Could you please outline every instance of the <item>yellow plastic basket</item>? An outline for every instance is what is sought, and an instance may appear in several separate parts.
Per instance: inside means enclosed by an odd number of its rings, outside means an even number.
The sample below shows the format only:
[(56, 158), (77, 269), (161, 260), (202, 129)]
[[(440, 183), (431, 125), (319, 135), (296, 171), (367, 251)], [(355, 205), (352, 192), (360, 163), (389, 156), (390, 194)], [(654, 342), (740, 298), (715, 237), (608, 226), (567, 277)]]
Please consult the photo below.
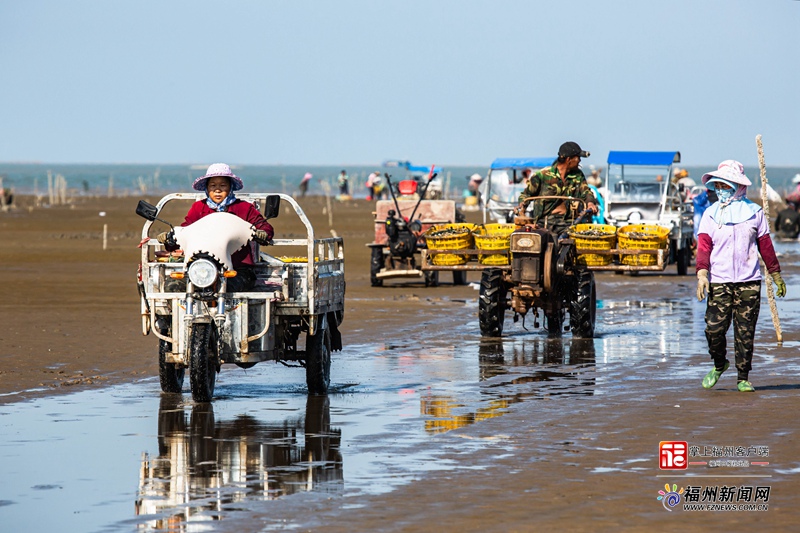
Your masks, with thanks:
[(611, 264), (613, 260), (613, 256), (610, 254), (606, 255), (590, 254), (579, 254), (577, 259), (577, 263), (588, 266), (602, 266)]
[[(429, 228), (423, 235), (425, 238), (428, 249), (468, 249), (472, 247), (474, 243), (474, 239), (472, 232), (477, 225), (469, 223), (453, 223), (455, 224), (435, 225)], [(460, 233), (449, 235), (436, 235), (447, 230), (466, 230)]]
[[(655, 250), (667, 248), (670, 229), (662, 226), (647, 224), (634, 224), (622, 227), (618, 231), (618, 246), (620, 250)], [(625, 265), (640, 266), (649, 266), (657, 264), (657, 256), (648, 254), (620, 254), (620, 262)]]
[(445, 266), (462, 265), (467, 263), (470, 257), (466, 255), (446, 254), (442, 253), (433, 254), (431, 258), (431, 262), (435, 265), (440, 266)]
[(502, 265), (509, 265), (509, 256), (504, 254), (478, 254), (478, 261), (480, 264), (497, 266)]
[[(573, 226), (569, 230), (569, 235), (575, 241), (577, 249), (604, 250), (611, 250), (615, 245), (617, 228), (613, 225), (599, 224), (578, 224)], [(605, 255), (597, 254), (580, 254), (577, 259), (577, 263), (588, 266), (602, 266), (610, 264), (613, 260), (612, 254)]]
[[(613, 249), (617, 235), (617, 229), (614, 225), (600, 224), (577, 224), (569, 228), (569, 234), (576, 244), (576, 248), (581, 249), (608, 250)], [(586, 232), (592, 232), (595, 234), (586, 234)]]
[(666, 249), (668, 238), (671, 229), (662, 226), (647, 224), (634, 224), (622, 227), (618, 231), (619, 248), (632, 250), (647, 249)]
[[(510, 236), (515, 229), (515, 224), (484, 224), (476, 228), (473, 233), (476, 248), (485, 251), (505, 250), (510, 248)], [(489, 265), (494, 263), (485, 263)]]
[(625, 265), (638, 266), (649, 266), (657, 264), (657, 258), (655, 255), (643, 254), (636, 255), (628, 254), (620, 254), (620, 262)]

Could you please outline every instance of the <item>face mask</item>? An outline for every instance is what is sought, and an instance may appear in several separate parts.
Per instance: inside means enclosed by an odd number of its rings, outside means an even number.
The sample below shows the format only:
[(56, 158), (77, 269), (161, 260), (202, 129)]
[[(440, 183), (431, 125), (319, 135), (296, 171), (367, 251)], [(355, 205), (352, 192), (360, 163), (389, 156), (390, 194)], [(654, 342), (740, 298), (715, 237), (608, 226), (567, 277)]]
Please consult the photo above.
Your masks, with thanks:
[(720, 188), (718, 189), (714, 189), (720, 202), (724, 203), (728, 201), (733, 197), (734, 193), (734, 189), (728, 189)]

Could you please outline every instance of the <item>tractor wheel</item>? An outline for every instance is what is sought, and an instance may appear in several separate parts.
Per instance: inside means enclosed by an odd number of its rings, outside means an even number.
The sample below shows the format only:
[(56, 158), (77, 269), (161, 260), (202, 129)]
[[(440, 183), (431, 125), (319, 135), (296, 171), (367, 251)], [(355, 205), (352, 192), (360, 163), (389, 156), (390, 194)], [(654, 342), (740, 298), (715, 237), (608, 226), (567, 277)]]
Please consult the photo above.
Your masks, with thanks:
[(687, 275), (691, 252), (690, 246), (688, 242), (685, 242), (683, 248), (676, 250), (676, 254), (677, 274), (681, 276)]
[(467, 284), (467, 272), (462, 270), (453, 270), (453, 285), (458, 286), (462, 286)]
[(439, 283), (439, 271), (424, 271), (424, 282), (426, 287), (437, 287)]
[(380, 247), (373, 247), (371, 250), (370, 277), (371, 286), (375, 287), (379, 287), (383, 285), (383, 280), (378, 278), (377, 275), (384, 267), (384, 260), (383, 249)]
[(573, 338), (583, 339), (594, 338), (596, 315), (596, 288), (593, 272), (586, 270), (578, 272), (574, 292), (570, 301), (570, 326), (573, 334)]
[(564, 314), (565, 314), (563, 309), (559, 309), (553, 312), (545, 312), (545, 317), (547, 324), (548, 338), (554, 338), (561, 337), (563, 332)]
[(504, 313), (506, 305), (506, 290), (502, 278), (502, 271), (495, 269), (488, 269), (483, 271), (481, 280), (479, 300), (479, 322), (481, 335), (485, 337), (499, 337), (502, 335), (504, 319)]

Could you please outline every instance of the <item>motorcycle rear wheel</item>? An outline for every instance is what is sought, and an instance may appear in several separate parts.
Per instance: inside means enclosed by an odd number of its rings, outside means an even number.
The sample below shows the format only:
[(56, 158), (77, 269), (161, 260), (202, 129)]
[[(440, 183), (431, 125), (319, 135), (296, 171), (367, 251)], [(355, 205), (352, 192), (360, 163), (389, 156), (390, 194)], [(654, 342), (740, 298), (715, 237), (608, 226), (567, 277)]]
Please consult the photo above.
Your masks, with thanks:
[(181, 365), (166, 362), (166, 354), (172, 350), (172, 344), (160, 339), (159, 346), (159, 372), (161, 391), (167, 393), (181, 393), (184, 381), (185, 368)]
[(326, 321), (321, 321), (319, 330), (313, 335), (306, 335), (306, 362), (305, 362), (308, 393), (312, 395), (324, 395), (328, 393), (330, 378), (331, 350), (331, 337), (329, 327)]
[(193, 400), (197, 402), (210, 402), (213, 396), (217, 369), (218, 368), (216, 338), (213, 324), (198, 323), (193, 325), (190, 341), (190, 362), (189, 366), (191, 391)]

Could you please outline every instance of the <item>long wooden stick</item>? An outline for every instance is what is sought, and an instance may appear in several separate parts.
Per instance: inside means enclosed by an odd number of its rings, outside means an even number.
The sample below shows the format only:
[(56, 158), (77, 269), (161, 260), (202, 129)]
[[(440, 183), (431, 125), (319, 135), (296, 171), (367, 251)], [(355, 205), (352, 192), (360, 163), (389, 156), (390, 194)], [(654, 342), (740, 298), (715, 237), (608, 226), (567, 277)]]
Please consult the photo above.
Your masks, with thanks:
[[(769, 223), (770, 218), (769, 213), (769, 204), (767, 192), (767, 184), (766, 169), (761, 134), (757, 134), (756, 140), (760, 170), (761, 184), (761, 191), (762, 205), (766, 219)], [(766, 266), (762, 261), (764, 277), (766, 281), (767, 294), (773, 323), (776, 332), (778, 345), (782, 344), (782, 331), (778, 314), (771, 277), (766, 270)]]

